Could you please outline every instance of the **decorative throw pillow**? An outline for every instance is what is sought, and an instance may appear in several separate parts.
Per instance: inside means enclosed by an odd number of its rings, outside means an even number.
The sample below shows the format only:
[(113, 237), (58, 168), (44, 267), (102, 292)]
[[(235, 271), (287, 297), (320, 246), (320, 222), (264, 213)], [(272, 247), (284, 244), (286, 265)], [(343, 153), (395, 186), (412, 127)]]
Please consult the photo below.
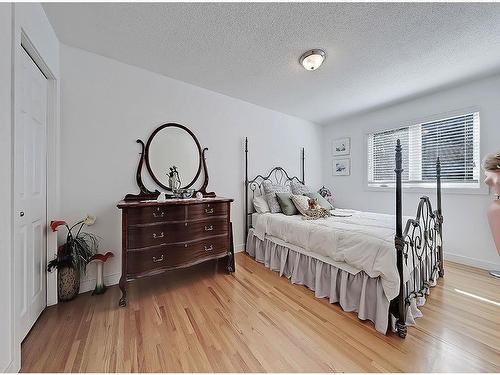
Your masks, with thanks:
[(306, 215), (306, 211), (310, 208), (309, 207), (308, 203), (309, 199), (307, 196), (303, 195), (299, 195), (291, 194), (291, 199), (295, 206), (302, 215)]
[(291, 188), (292, 194), (297, 195), (305, 195), (313, 191), (310, 187), (294, 180), (292, 180), (290, 186), (291, 184)]
[(267, 202), (271, 213), (277, 213), (281, 212), (281, 208), (277, 199), (276, 193), (290, 193), (290, 186), (286, 185), (281, 185), (273, 184), (271, 181), (267, 180), (262, 183), (265, 198)]
[(277, 198), (281, 209), (284, 214), (288, 216), (294, 215), (298, 214), (298, 211), (296, 207), (291, 199), (291, 193), (276, 193)]
[(270, 212), (270, 210), (267, 202), (264, 196), (256, 196), (253, 200), (253, 204), (256, 212), (259, 213), (266, 213)]
[(334, 206), (334, 198), (330, 190), (324, 186), (322, 188), (318, 190), (318, 193), (323, 197), (333, 206)]
[(333, 206), (324, 198), (318, 193), (315, 192), (304, 194), (308, 197), (314, 199), (316, 199), (318, 204), (322, 207), (329, 210), (333, 209)]

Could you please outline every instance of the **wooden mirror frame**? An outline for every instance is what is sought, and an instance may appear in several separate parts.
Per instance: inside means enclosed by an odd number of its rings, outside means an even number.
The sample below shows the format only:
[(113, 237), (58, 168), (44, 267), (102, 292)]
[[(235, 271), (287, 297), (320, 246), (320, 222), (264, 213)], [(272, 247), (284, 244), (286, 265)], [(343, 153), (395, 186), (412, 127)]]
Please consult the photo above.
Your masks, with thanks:
[(150, 143), (156, 134), (161, 130), (167, 127), (176, 127), (184, 130), (192, 136), (197, 146), (200, 157), (200, 164), (196, 175), (193, 180), (186, 186), (183, 188), (188, 188), (194, 184), (198, 179), (203, 167), (204, 177), (203, 184), (197, 192), (201, 192), (204, 197), (214, 197), (216, 196), (215, 192), (207, 192), (207, 188), (209, 180), (208, 171), (206, 163), (206, 158), (205, 154), (208, 149), (206, 147), (202, 149), (198, 140), (192, 131), (183, 125), (175, 123), (166, 123), (155, 129), (149, 138), (146, 145), (139, 139), (135, 141), (141, 145), (141, 150), (140, 159), (137, 167), (136, 176), (136, 182), (140, 190), (140, 194), (127, 194), (124, 199), (125, 201), (138, 200), (144, 200), (157, 199), (161, 192), (157, 190), (153, 191), (146, 188), (142, 180), (142, 168), (145, 159), (147, 169), (153, 180), (161, 187), (171, 192), (171, 189), (161, 183), (156, 177), (152, 171), (149, 161), (148, 152)]
[(151, 167), (149, 153), (151, 143), (156, 135), (162, 130), (166, 128), (178, 128), (185, 131), (192, 137), (196, 144), (199, 158), (199, 162), (197, 171), (193, 179), (185, 186), (181, 186), (180, 189), (185, 189), (190, 187), (197, 181), (199, 176), (201, 172), (202, 164), (202, 160), (203, 156), (201, 147), (199, 142), (193, 132), (186, 127), (182, 125), (175, 123), (169, 123), (162, 125), (155, 129), (147, 141), (145, 151), (145, 160), (147, 169), (150, 175), (155, 182), (161, 187), (166, 190), (171, 191), (170, 187), (163, 184), (154, 173)]

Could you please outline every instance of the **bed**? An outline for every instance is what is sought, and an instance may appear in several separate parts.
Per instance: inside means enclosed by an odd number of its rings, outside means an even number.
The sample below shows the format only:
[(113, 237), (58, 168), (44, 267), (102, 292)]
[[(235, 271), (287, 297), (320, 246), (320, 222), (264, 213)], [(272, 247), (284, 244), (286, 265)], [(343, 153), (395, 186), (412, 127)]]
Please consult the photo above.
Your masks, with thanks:
[(267, 174), (260, 174), (250, 180), (248, 174), (248, 138), (245, 143), (245, 218), (246, 252), (258, 262), (290, 279), (292, 283), (304, 285), (314, 291), (316, 298), (329, 298), (331, 303), (338, 303), (344, 311), (355, 311), (360, 319), (372, 321), (377, 331), (385, 334), (391, 330), (397, 332), (400, 337), (405, 338), (407, 334), (407, 326), (415, 323), (415, 319), (423, 316), (419, 308), (423, 305), (430, 290), (444, 274), (443, 259), (440, 160), (436, 160), (436, 183), (437, 209), (433, 210), (429, 197), (421, 197), (417, 205), (416, 217), (402, 217), (402, 148), (398, 139), (395, 149), (395, 215), (363, 212), (354, 210), (336, 209), (332, 211), (334, 216), (317, 220), (305, 220), (299, 215), (288, 216), (281, 213), (255, 213), (252, 202), (255, 197), (263, 194), (262, 185), (266, 180), (284, 186), (293, 182), (305, 184), (304, 148), (301, 152), (301, 177), (290, 176), (283, 167), (275, 167)]

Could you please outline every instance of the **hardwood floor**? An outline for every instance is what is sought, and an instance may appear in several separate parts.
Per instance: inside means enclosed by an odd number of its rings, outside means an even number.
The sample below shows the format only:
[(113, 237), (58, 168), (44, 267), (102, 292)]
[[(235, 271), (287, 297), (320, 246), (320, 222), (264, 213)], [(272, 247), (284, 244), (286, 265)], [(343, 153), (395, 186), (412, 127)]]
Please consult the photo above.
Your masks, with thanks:
[(237, 272), (230, 276), (220, 271), (216, 274), (212, 263), (130, 283), (128, 308), (118, 308), (119, 288), (111, 287), (104, 295), (92, 296), (88, 292), (71, 302), (47, 308), (22, 345), (22, 372), (288, 372), (329, 372), (500, 372), (500, 280), (488, 276), (486, 271), (451, 263), (446, 263), (446, 275), (433, 290), (422, 310), (424, 314), (415, 327), (410, 327), (407, 338), (403, 340), (392, 334), (385, 336), (375, 331), (372, 323), (359, 321), (355, 314), (343, 312), (338, 305), (332, 305), (325, 299), (318, 299), (305, 287), (293, 284), (242, 253), (236, 255)]

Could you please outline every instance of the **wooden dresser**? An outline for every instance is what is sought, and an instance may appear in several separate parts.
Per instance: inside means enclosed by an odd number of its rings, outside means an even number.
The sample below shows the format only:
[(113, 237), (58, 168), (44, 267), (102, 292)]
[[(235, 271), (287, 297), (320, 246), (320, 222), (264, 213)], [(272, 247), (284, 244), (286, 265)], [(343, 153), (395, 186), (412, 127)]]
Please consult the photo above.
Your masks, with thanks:
[(122, 201), (117, 205), (122, 211), (122, 274), (119, 285), (122, 292), (122, 296), (119, 302), (119, 306), (127, 306), (127, 283), (132, 280), (153, 275), (174, 269), (188, 267), (205, 261), (223, 258), (227, 258), (227, 266), (228, 272), (234, 272), (234, 253), (230, 215), (230, 205), (233, 199), (214, 197), (216, 198), (190, 199), (185, 200), (174, 199), (163, 202), (151, 201)]

